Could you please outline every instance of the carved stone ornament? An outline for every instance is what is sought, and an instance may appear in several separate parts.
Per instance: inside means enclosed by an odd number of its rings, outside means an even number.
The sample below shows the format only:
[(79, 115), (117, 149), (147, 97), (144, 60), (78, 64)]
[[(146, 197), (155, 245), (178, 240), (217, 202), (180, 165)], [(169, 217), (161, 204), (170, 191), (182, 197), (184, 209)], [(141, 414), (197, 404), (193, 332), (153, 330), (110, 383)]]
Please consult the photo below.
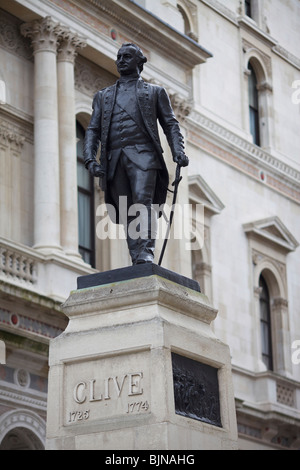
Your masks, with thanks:
[(191, 100), (187, 101), (187, 100), (176, 93), (172, 94), (170, 94), (170, 98), (172, 106), (172, 107), (177, 118), (182, 121), (190, 114), (193, 106), (193, 102)]
[(112, 85), (115, 81), (115, 77), (107, 71), (94, 64), (82, 56), (78, 56), (75, 63), (75, 88), (89, 96), (93, 96), (97, 91), (108, 86)]
[(4, 120), (0, 119), (0, 141), (2, 144), (6, 146), (13, 145), (15, 148), (20, 149), (23, 145), (25, 141), (25, 137), (18, 132), (17, 129), (10, 125), (6, 122)]
[(77, 55), (77, 50), (86, 47), (87, 43), (86, 40), (78, 36), (78, 34), (75, 34), (70, 31), (66, 31), (63, 36), (58, 48), (58, 61), (65, 61), (69, 62), (74, 63), (75, 58)]
[(61, 36), (65, 33), (65, 29), (58, 23), (54, 22), (50, 16), (48, 16), (43, 19), (35, 21), (21, 25), (21, 33), (23, 36), (31, 38), (33, 48), (35, 52), (41, 51), (45, 51), (56, 52), (58, 41)]
[(9, 52), (25, 58), (31, 60), (32, 58), (32, 49), (29, 44), (21, 35), (19, 29), (19, 20), (13, 16), (1, 10), (0, 29), (0, 46), (4, 47)]
[(24, 388), (28, 388), (30, 384), (30, 374), (24, 369), (17, 369), (15, 372), (14, 377), (15, 383), (21, 387)]

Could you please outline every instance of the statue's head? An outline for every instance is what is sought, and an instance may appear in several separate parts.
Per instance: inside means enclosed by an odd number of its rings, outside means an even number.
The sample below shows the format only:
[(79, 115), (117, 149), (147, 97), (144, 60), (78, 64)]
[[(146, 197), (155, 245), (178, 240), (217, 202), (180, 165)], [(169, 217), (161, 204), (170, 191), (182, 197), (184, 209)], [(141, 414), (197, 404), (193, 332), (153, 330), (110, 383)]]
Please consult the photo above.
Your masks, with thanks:
[(131, 74), (137, 71), (137, 73), (141, 73), (143, 69), (143, 65), (147, 62), (147, 58), (144, 55), (141, 49), (136, 45), (132, 43), (124, 43), (121, 47), (118, 52), (116, 63), (118, 70), (121, 75), (126, 75)]

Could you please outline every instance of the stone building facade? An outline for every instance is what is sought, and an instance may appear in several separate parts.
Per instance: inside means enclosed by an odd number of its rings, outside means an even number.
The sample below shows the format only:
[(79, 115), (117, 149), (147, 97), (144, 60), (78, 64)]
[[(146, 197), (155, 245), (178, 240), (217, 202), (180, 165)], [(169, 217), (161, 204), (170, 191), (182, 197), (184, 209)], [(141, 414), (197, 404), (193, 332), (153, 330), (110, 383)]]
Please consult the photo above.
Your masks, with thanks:
[[(98, 90), (115, 82), (118, 77), (114, 61), (118, 49), (123, 42), (136, 42), (148, 58), (142, 78), (166, 87), (185, 138), (190, 164), (183, 172), (175, 230), (181, 235), (171, 237), (163, 263), (164, 267), (196, 279), (219, 313), (214, 323), (214, 331), (231, 349), (240, 449), (300, 449), (300, 427), (300, 248), (300, 60), (298, 46), (300, 39), (300, 5), (298, 0), (62, 0), (0, 0), (0, 363), (0, 449), (43, 449), (45, 442), (49, 340), (64, 330), (67, 321), (61, 310), (61, 304), (76, 287), (77, 276), (130, 265), (124, 239), (114, 236), (114, 227), (104, 225), (103, 195), (96, 180), (91, 182), (82, 164), (82, 139), (91, 115), (93, 94)], [(168, 146), (163, 142), (171, 182), (175, 171)], [(162, 240), (158, 240), (157, 251), (159, 255)]]

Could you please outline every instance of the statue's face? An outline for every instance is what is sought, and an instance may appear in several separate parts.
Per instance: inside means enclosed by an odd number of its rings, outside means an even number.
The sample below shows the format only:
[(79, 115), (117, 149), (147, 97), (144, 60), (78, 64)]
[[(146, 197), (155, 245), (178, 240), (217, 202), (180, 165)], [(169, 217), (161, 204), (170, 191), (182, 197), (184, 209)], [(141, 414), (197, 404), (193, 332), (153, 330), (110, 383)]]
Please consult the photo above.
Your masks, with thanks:
[(116, 63), (118, 71), (121, 75), (129, 75), (135, 73), (139, 74), (139, 70), (137, 57), (136, 54), (136, 50), (134, 47), (130, 46), (125, 46), (120, 48), (118, 52)]

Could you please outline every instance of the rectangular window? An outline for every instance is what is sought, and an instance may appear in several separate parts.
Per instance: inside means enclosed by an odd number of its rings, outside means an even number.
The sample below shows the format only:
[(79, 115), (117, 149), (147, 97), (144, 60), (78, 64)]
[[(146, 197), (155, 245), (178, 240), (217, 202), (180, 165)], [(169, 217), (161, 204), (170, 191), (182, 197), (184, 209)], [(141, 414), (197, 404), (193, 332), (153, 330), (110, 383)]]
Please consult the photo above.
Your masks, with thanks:
[(253, 143), (260, 146), (260, 141), (259, 118), (259, 100), (257, 86), (257, 81), (256, 74), (250, 62), (248, 66), (250, 73), (248, 80), (248, 90), (249, 110), (250, 132), (253, 137)]
[(84, 130), (77, 122), (77, 174), (78, 196), (78, 227), (79, 251), (84, 261), (94, 267), (95, 265), (94, 216), (94, 202), (93, 179), (85, 167), (83, 156), (83, 150)]
[(245, 0), (245, 14), (250, 17), (252, 16), (251, 13), (251, 0)]
[(250, 129), (250, 133), (252, 134), (253, 138), (253, 143), (259, 146), (260, 145), (259, 132), (259, 118), (257, 109), (255, 109), (250, 106), (249, 109)]

